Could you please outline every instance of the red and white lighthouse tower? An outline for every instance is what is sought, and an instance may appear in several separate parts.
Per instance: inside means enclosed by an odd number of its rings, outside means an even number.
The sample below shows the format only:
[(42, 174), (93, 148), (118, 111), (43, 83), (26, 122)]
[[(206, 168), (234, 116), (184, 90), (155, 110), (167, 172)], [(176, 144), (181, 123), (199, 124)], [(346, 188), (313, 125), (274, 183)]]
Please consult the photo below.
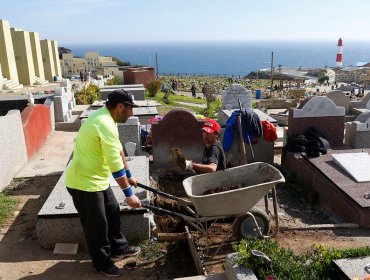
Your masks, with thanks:
[(337, 48), (338, 46), (338, 50), (336, 58), (336, 67), (342, 67), (342, 61), (343, 55), (342, 51), (343, 45), (342, 40), (343, 39), (339, 38)]

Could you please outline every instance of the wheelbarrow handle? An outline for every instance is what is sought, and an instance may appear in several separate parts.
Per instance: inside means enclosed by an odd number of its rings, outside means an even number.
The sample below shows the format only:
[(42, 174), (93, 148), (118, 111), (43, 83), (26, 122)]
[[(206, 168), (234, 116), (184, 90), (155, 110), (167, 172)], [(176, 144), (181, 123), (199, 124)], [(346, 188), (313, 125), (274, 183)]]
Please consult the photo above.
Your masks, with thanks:
[(137, 186), (144, 189), (152, 192), (159, 195), (169, 198), (182, 203), (184, 205), (191, 205), (192, 203), (186, 200), (175, 196), (167, 193), (145, 185), (140, 183), (137, 183)]
[(151, 210), (154, 212), (159, 212), (163, 214), (167, 214), (169, 215), (178, 217), (185, 220), (187, 219), (184, 219), (185, 215), (165, 209), (151, 205), (142, 203), (141, 207), (144, 208)]

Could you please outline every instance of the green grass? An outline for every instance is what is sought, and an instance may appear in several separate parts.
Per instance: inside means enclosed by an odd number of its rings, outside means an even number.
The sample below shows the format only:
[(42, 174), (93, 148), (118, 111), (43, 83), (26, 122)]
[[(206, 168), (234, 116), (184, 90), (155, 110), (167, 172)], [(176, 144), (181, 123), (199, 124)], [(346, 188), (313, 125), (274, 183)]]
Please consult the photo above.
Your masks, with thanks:
[[(154, 97), (150, 97), (147, 92), (145, 95), (145, 99), (154, 100), (160, 103), (163, 106), (158, 106), (157, 109), (159, 114), (164, 115), (173, 109), (177, 107), (184, 108), (197, 114), (200, 114), (212, 117), (214, 117), (214, 112), (216, 108), (218, 108), (221, 101), (217, 100), (211, 102), (211, 106), (210, 110), (211, 114), (207, 113), (205, 108), (201, 108), (194, 106), (189, 105), (192, 104), (206, 104), (206, 100), (173, 94), (169, 95), (168, 99), (169, 103), (168, 104), (163, 101), (165, 94), (162, 92), (158, 92)], [(180, 104), (177, 102), (185, 102), (190, 104), (188, 105)]]
[(15, 208), (19, 202), (17, 199), (11, 198), (5, 193), (7, 192), (2, 192), (4, 193), (0, 193), (0, 225), (2, 225), (6, 220), (8, 218), (12, 215)]

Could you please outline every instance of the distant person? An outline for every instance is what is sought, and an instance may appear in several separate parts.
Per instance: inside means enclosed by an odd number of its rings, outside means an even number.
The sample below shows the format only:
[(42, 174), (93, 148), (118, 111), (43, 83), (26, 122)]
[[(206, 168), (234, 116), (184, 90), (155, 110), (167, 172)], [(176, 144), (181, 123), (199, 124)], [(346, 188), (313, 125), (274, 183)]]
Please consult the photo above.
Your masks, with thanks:
[(82, 82), (84, 77), (82, 71), (80, 71), (80, 81)]
[(137, 107), (128, 93), (123, 90), (116, 90), (109, 94), (105, 107), (98, 110), (89, 117), (78, 132), (72, 160), (66, 171), (66, 187), (73, 200), (74, 205), (77, 210), (93, 265), (96, 270), (108, 276), (117, 277), (121, 275), (119, 268), (113, 264), (126, 256), (140, 253), (140, 247), (130, 246), (121, 231), (120, 216), (120, 208), (116, 198), (109, 184), (109, 178), (112, 174), (125, 196), (127, 204), (134, 208), (141, 208), (141, 202), (130, 187), (137, 185), (137, 180), (132, 176), (127, 164), (118, 133), (117, 123), (124, 123), (132, 114), (133, 107)]
[(197, 89), (194, 82), (192, 84), (191, 90), (190, 88), (192, 95), (193, 96), (191, 97), (196, 98), (196, 89)]
[(202, 88), (203, 97), (206, 98), (205, 92), (206, 94), (206, 88), (208, 84), (206, 81), (204, 85)]

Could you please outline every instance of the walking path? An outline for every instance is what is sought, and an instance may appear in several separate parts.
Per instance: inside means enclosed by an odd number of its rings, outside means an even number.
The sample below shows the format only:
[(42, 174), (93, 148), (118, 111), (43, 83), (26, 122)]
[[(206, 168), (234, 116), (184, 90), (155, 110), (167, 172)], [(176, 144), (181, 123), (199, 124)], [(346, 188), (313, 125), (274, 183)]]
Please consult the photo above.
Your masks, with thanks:
[(182, 105), (196, 107), (203, 108), (207, 108), (207, 105), (205, 104), (201, 104), (191, 103), (185, 102), (175, 101), (175, 103)]
[(26, 177), (43, 176), (57, 174), (61, 174), (65, 169), (68, 162), (73, 151), (74, 146), (74, 142), (77, 132), (55, 131), (49, 135), (47, 141), (43, 146), (26, 164), (16, 175), (15, 178)]

